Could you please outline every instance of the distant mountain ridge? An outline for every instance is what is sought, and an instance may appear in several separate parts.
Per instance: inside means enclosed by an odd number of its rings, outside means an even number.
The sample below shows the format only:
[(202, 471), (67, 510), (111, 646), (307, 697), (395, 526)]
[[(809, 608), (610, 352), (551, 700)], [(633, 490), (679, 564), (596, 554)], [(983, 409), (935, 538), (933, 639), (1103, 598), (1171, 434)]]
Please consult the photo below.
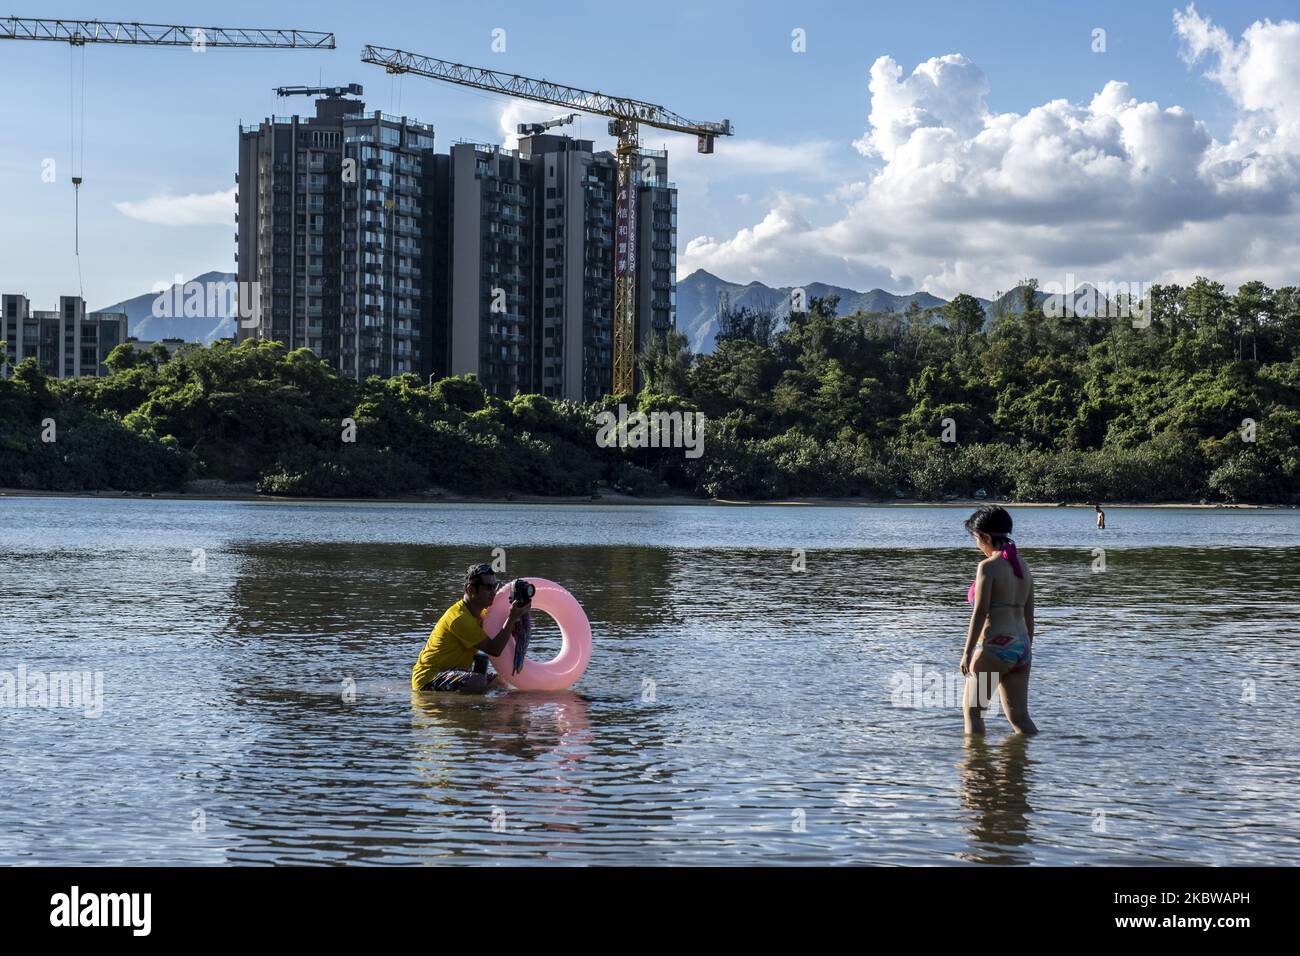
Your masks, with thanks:
[[(727, 292), (731, 309), (747, 308), (774, 312), (779, 329), (787, 322), (793, 287), (770, 287), (756, 280), (744, 285), (728, 282), (700, 268), (677, 284), (677, 330), (687, 335), (689, 347), (695, 353), (712, 352), (716, 340), (719, 293)], [(895, 294), (879, 289), (863, 292), (818, 282), (802, 286), (808, 299), (838, 296), (837, 316), (859, 313), (903, 314), (914, 301), (921, 310), (938, 309), (949, 301), (924, 291), (907, 294)], [(1056, 298), (1041, 290), (1034, 292), (1034, 303), (1047, 311), (1053, 304), (1079, 315), (1088, 314), (1087, 301), (1092, 303), (1091, 312), (1107, 308), (1108, 300), (1093, 286), (1083, 283), (1066, 295)], [(1017, 286), (992, 300), (975, 297), (985, 311), (986, 324), (998, 314), (1018, 314), (1024, 310), (1022, 288)]]
[[(773, 311), (781, 327), (788, 317), (791, 293), (795, 287), (770, 287), (756, 280), (746, 285), (729, 282), (701, 269), (677, 282), (677, 329), (687, 335), (692, 352), (711, 352), (715, 342), (719, 293), (726, 291), (732, 309), (747, 308)], [(903, 313), (914, 301), (922, 310), (943, 306), (947, 301), (924, 291), (907, 294), (897, 294), (878, 289), (864, 292), (817, 282), (801, 286), (809, 299), (839, 296), (837, 314), (846, 315), (861, 311), (869, 313)], [(980, 300), (987, 310), (987, 300)]]
[[(178, 338), (187, 341), (209, 344), (216, 339), (233, 337), (235, 330), (234, 316), (230, 315), (226, 296), (212, 296), (215, 311), (210, 312), (208, 290), (210, 285), (223, 285), (237, 280), (236, 274), (212, 271), (198, 276), (184, 283), (174, 283), (166, 293), (149, 292), (94, 311), (111, 312), (125, 312), (128, 318), (128, 334), (144, 341), (156, 341), (165, 338)], [(204, 287), (203, 303), (199, 315), (187, 316), (182, 313), (185, 300), (184, 290), (191, 283), (196, 283)], [(171, 315), (161, 317), (154, 315), (154, 304), (161, 294), (171, 311)], [(181, 314), (177, 314), (177, 303), (182, 306)]]
[[(127, 313), (129, 334), (144, 341), (174, 338), (207, 344), (217, 339), (233, 337), (236, 324), (225, 297), (215, 296), (215, 310), (209, 313), (208, 286), (236, 282), (236, 274), (212, 271), (171, 287), (167, 293), (146, 293), (94, 311)], [(677, 284), (677, 329), (687, 335), (689, 347), (695, 352), (711, 352), (715, 344), (719, 295), (726, 291), (732, 309), (747, 308), (773, 312), (780, 329), (788, 318), (793, 286), (770, 287), (756, 280), (746, 284), (731, 283), (700, 268)], [(903, 314), (913, 302), (922, 310), (939, 309), (949, 301), (924, 291), (902, 294), (876, 289), (865, 292), (818, 282), (802, 286), (808, 299), (838, 296), (837, 315), (848, 315), (856, 313)], [(198, 316), (173, 315), (161, 317), (153, 315), (153, 307), (160, 294), (174, 307), (185, 302), (184, 288), (193, 282), (205, 287), (204, 300)], [(1023, 311), (1022, 289), (1015, 288), (992, 300), (976, 297), (989, 320), (999, 312), (1013, 314)], [(1090, 285), (1079, 285), (1070, 296), (1075, 300), (1094, 291)], [(1042, 291), (1035, 292), (1035, 303), (1043, 307), (1050, 297)], [(1097, 300), (1104, 306), (1105, 298)]]

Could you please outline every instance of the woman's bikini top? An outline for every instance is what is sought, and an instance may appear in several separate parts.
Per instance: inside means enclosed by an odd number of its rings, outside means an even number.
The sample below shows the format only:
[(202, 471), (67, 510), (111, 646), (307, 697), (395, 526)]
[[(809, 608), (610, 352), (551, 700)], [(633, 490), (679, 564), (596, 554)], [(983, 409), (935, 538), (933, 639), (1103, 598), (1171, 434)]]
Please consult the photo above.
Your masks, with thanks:
[[(1010, 563), (1013, 571), (1017, 577), (1024, 578), (1023, 568), (1018, 558), (1018, 554), (1013, 541), (1008, 539), (1005, 548), (1000, 552), (1002, 557)], [(1008, 607), (1023, 607), (1023, 604), (1003, 602), (990, 602), (989, 608)], [(976, 583), (972, 581), (967, 594), (968, 604), (974, 604)]]

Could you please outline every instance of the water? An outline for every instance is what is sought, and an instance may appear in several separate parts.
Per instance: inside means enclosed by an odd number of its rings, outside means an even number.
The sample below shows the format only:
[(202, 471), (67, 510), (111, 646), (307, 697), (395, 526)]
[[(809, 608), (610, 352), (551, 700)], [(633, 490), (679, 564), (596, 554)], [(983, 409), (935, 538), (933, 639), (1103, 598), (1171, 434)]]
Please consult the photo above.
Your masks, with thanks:
[[(1275, 864), (1300, 862), (1300, 510), (1110, 509), (1105, 533), (1080, 509), (1016, 509), (1017, 539), (1037, 578), (1038, 627), (1030, 706), (1041, 736), (1015, 739), (999, 713), (984, 744), (964, 745), (956, 702), (943, 706), (942, 683), (955, 674), (967, 617), (964, 594), (978, 556), (960, 528), (968, 508), (480, 506), (0, 498), (0, 672), (103, 671), (103, 714), (72, 707), (0, 709), (0, 864), (496, 863)], [(408, 690), (410, 668), (433, 622), (458, 595), (460, 572), (504, 546), (510, 571), (564, 582), (587, 607), (597, 644), (591, 667), (573, 693), (422, 701)], [(539, 646), (555, 649), (558, 632), (542, 623)], [(807, 571), (790, 570), (800, 548)]]

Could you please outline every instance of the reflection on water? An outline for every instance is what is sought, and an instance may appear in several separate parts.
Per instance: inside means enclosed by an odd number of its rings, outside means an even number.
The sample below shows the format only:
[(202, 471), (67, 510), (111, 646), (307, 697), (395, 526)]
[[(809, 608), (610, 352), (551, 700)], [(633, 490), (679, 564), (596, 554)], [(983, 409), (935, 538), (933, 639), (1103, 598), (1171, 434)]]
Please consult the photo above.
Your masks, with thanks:
[(1032, 854), (1028, 853), (1031, 786), (1028, 777), (1030, 762), (1030, 739), (1022, 735), (1013, 734), (1000, 741), (992, 742), (981, 736), (973, 736), (965, 740), (959, 769), (962, 807), (967, 811), (966, 827), (970, 837), (971, 849), (961, 857), (974, 862), (1000, 864), (1022, 864), (1032, 862)]
[[(1039, 627), (1030, 703), (1041, 737), (1013, 738), (1001, 713), (990, 711), (988, 739), (963, 741), (958, 701), (920, 698), (897, 707), (895, 674), (954, 677), (966, 620), (965, 591), (978, 557), (959, 528), (965, 509), (804, 509), (340, 506), (0, 499), (0, 669), (104, 671), (104, 716), (88, 720), (72, 709), (0, 708), (0, 747), (14, 798), (0, 806), (0, 863), (434, 863), (438, 862), (685, 863), (1292, 863), (1300, 861), (1300, 767), (1294, 742), (1300, 723), (1300, 513), (1117, 511), (1103, 539), (1067, 508), (1017, 512), (1019, 539), (1037, 577)], [(579, 596), (593, 625), (596, 653), (580, 685), (563, 695), (496, 691), (476, 699), (411, 693), (409, 670), (434, 621), (457, 597), (464, 567), (505, 546), (509, 576), (535, 574), (562, 582)], [(793, 547), (805, 549), (807, 572), (791, 571)], [(1107, 571), (1096, 574), (1094, 549), (1105, 544)], [(193, 569), (195, 548), (205, 549), (206, 571)]]

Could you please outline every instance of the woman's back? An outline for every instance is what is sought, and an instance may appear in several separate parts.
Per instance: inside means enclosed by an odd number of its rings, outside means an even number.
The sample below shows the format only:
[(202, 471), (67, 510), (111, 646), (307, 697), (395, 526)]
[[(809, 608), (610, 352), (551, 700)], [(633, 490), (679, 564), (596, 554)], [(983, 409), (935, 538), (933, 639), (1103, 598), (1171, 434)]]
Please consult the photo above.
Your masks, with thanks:
[(1028, 630), (1024, 611), (1032, 596), (1033, 578), (1024, 559), (1016, 556), (1023, 576), (1017, 576), (1011, 562), (1000, 553), (981, 561), (981, 569), (985, 577), (989, 579), (990, 601), (984, 633), (1007, 633), (1026, 634)]

